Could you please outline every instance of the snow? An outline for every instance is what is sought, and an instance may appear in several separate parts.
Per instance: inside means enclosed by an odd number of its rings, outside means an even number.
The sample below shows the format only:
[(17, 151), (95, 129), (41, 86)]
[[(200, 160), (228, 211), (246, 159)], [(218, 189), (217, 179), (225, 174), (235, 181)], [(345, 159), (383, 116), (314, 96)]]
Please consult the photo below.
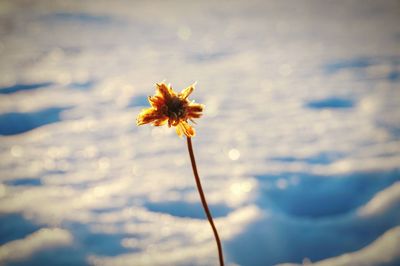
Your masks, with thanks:
[(191, 98), (206, 105), (204, 117), (198, 120), (193, 144), (204, 189), (223, 243), (227, 265), (273, 265), (286, 263), (328, 265), (399, 265), (400, 188), (400, 89), (400, 30), (400, 7), (398, 1), (198, 1), (56, 1), (40, 0), (36, 1), (0, 1), (0, 245), (0, 265), (217, 265), (217, 251), (211, 229), (203, 213), (192, 174), (185, 140), (177, 137), (173, 129), (134, 125), (137, 114), (148, 105), (146, 98), (154, 92), (154, 83), (166, 80), (177, 90), (198, 81)]
[[(398, 247), (400, 244), (400, 227), (396, 227), (391, 229), (376, 240), (371, 244), (364, 248), (359, 251), (351, 253), (341, 255), (337, 257), (327, 259), (313, 264), (317, 266), (328, 266), (351, 265), (356, 265), (365, 266), (369, 265), (373, 266), (378, 265), (387, 265), (400, 260), (400, 253)], [(303, 264), (280, 264), (280, 266), (287, 266), (304, 265), (304, 262), (309, 263), (309, 261), (303, 261)]]
[(23, 239), (11, 241), (4, 245), (0, 246), (0, 259), (2, 262), (19, 261), (23, 261), (28, 259), (35, 253), (39, 251), (53, 248), (61, 246), (69, 246), (72, 242), (72, 235), (67, 231), (62, 229), (56, 228), (51, 229), (47, 228), (43, 228), (28, 236)]

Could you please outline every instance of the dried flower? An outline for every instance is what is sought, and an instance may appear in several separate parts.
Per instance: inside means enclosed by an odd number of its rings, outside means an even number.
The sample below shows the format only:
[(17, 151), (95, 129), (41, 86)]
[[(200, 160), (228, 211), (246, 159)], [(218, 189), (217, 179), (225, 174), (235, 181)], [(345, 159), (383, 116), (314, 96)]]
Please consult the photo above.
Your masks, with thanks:
[(222, 245), (209, 208), (202, 188), (200, 178), (198, 173), (191, 139), (195, 134), (194, 128), (188, 124), (188, 119), (194, 123), (193, 119), (201, 117), (204, 106), (190, 101), (186, 98), (193, 92), (195, 84), (193, 84), (182, 91), (178, 94), (175, 93), (171, 86), (163, 83), (156, 83), (156, 95), (147, 97), (151, 106), (151, 108), (143, 109), (137, 118), (137, 125), (141, 125), (151, 123), (155, 126), (161, 126), (167, 123), (169, 127), (173, 126), (176, 127), (176, 131), (179, 136), (186, 135), (187, 139), (188, 150), (197, 187), (204, 210), (213, 232), (216, 242), (218, 250), (219, 265), (224, 266)]
[(151, 108), (143, 109), (137, 118), (137, 125), (141, 125), (151, 123), (155, 126), (161, 126), (167, 123), (169, 127), (174, 126), (178, 135), (181, 136), (184, 134), (188, 137), (193, 137), (195, 134), (195, 130), (190, 124), (189, 126), (188, 119), (194, 123), (193, 119), (201, 117), (204, 106), (190, 101), (186, 98), (193, 92), (195, 84), (193, 84), (183, 90), (179, 94), (175, 93), (171, 86), (163, 83), (156, 83), (156, 95), (147, 97), (151, 106)]

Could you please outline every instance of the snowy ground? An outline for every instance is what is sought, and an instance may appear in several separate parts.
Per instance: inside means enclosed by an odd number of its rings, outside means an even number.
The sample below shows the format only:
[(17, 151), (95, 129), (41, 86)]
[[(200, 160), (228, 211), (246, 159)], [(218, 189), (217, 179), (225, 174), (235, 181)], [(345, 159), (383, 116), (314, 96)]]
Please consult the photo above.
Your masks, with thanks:
[(0, 245), (0, 265), (217, 265), (216, 245), (200, 204), (191, 170), (185, 142), (169, 128), (136, 127), (135, 119), (140, 110), (147, 106), (146, 97), (154, 93), (154, 83), (165, 80), (178, 90), (196, 81), (198, 85), (191, 98), (206, 105), (205, 114), (196, 127), (198, 134), (193, 140), (204, 189), (222, 238), (226, 259), (229, 265), (264, 266), (287, 263), (304, 264), (318, 261), (317, 265), (400, 265), (400, 166), (400, 1), (198, 1), (4, 1), (0, 2)]

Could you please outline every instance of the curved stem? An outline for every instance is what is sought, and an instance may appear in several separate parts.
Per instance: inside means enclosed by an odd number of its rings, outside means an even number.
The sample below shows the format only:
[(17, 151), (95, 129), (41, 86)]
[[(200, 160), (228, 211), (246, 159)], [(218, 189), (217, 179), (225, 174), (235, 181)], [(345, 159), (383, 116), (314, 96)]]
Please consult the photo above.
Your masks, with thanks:
[(198, 173), (195, 159), (192, 146), (191, 138), (187, 136), (187, 144), (190, 157), (193, 171), (198, 191), (200, 195), (201, 201), (205, 212), (209, 222), (212, 228), (216, 242), (217, 242), (220, 266), (224, 266), (222, 247), (217, 230), (214, 224), (212, 216), (207, 204)]

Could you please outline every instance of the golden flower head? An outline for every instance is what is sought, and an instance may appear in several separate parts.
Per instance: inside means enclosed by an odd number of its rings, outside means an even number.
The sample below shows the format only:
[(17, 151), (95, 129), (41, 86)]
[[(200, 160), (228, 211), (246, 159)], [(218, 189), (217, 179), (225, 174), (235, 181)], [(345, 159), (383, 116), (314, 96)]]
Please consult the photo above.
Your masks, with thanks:
[(186, 98), (193, 92), (195, 84), (193, 84), (183, 90), (178, 94), (173, 90), (171, 86), (163, 83), (156, 83), (156, 95), (147, 97), (151, 106), (151, 108), (143, 109), (137, 118), (137, 125), (141, 125), (151, 123), (155, 126), (161, 126), (167, 123), (169, 127), (174, 126), (178, 135), (181, 136), (184, 134), (188, 137), (192, 137), (196, 134), (194, 128), (188, 124), (188, 119), (194, 123), (193, 119), (201, 117), (204, 106), (190, 101)]

